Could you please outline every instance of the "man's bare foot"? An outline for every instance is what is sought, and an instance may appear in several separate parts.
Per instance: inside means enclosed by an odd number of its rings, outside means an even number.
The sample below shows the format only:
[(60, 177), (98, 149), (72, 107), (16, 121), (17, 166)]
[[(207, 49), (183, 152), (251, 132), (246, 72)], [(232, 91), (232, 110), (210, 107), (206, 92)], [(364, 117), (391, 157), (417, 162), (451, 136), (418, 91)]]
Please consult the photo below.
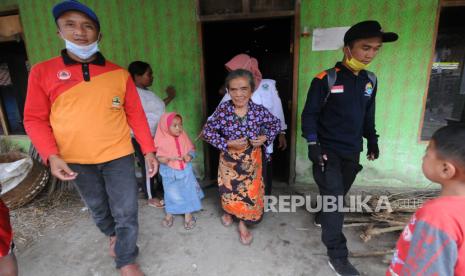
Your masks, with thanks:
[(137, 264), (131, 264), (123, 266), (120, 270), (121, 274), (121, 276), (144, 276), (144, 273), (142, 272)]
[(116, 258), (115, 248), (116, 242), (116, 236), (110, 236), (109, 243), (109, 255), (114, 258)]
[(222, 224), (226, 227), (230, 226), (233, 222), (233, 220), (230, 214), (224, 213), (221, 218), (221, 220)]
[(158, 198), (150, 198), (152, 199), (148, 199), (147, 204), (152, 207), (159, 208), (164, 208), (164, 201)]

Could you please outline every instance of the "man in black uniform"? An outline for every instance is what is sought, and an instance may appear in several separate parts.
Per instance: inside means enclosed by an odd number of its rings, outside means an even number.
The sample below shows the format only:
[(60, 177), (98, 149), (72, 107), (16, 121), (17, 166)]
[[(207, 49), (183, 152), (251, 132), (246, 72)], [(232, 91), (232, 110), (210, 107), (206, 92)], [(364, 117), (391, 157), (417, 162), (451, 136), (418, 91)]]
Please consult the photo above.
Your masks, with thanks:
[[(349, 29), (344, 36), (343, 61), (337, 63), (335, 67), (322, 72), (314, 78), (309, 89), (305, 106), (302, 115), (302, 127), (303, 135), (308, 143), (308, 155), (313, 164), (313, 175), (322, 196), (334, 196), (339, 198), (346, 195), (362, 167), (359, 163), (360, 154), (363, 150), (363, 137), (367, 138), (367, 158), (372, 161), (379, 157), (378, 138), (375, 127), (375, 99), (377, 91), (377, 83), (376, 76), (365, 69), (376, 55), (384, 42), (392, 42), (397, 40), (398, 34), (384, 32), (377, 21), (365, 21), (356, 24)], [(342, 212), (322, 212), (317, 214), (314, 224), (322, 226), (322, 240), (326, 247), (329, 258), (329, 266), (339, 275), (359, 275), (358, 271), (348, 260), (348, 251), (345, 237), (342, 232), (344, 216)]]

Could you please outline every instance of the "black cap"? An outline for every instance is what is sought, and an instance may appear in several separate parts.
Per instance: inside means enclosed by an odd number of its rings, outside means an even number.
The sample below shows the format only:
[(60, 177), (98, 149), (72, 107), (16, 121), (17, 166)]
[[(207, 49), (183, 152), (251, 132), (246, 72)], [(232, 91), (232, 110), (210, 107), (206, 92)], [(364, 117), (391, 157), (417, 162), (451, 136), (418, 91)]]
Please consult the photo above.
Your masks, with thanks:
[(375, 37), (381, 37), (383, 42), (393, 42), (398, 39), (398, 35), (393, 32), (384, 32), (379, 22), (371, 20), (367, 21), (360, 22), (354, 25), (345, 33), (344, 38), (344, 44), (346, 45), (351, 42), (359, 39), (363, 39)]

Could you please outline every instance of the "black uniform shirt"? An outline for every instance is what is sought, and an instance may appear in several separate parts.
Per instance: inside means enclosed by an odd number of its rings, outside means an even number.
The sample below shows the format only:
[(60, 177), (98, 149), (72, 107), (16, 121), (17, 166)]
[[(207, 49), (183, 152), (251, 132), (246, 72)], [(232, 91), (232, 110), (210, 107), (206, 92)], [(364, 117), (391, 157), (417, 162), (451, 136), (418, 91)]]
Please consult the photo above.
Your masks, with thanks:
[(329, 90), (326, 70), (314, 78), (308, 91), (307, 98), (302, 115), (302, 130), (304, 138), (309, 142), (314, 141), (318, 141), (323, 148), (327, 148), (342, 153), (352, 153), (361, 152), (363, 148), (362, 136), (372, 143), (377, 143), (377, 137), (375, 126), (375, 98), (377, 89), (376, 85), (369, 79), (366, 71), (362, 70), (356, 75), (339, 62), (335, 66), (337, 73), (336, 81), (330, 92)]

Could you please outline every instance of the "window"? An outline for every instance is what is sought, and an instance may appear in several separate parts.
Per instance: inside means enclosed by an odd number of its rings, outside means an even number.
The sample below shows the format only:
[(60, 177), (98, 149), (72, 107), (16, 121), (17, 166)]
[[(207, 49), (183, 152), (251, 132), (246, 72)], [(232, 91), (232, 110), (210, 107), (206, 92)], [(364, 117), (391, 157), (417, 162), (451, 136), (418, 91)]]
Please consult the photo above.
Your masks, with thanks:
[(465, 58), (465, 21), (465, 1), (463, 6), (445, 6), (441, 8), (434, 57), (432, 65), (429, 86), (426, 103), (422, 130), (421, 135), (421, 140), (429, 140), (434, 132), (439, 128), (448, 124), (456, 122), (465, 122), (465, 72), (464, 68)]

